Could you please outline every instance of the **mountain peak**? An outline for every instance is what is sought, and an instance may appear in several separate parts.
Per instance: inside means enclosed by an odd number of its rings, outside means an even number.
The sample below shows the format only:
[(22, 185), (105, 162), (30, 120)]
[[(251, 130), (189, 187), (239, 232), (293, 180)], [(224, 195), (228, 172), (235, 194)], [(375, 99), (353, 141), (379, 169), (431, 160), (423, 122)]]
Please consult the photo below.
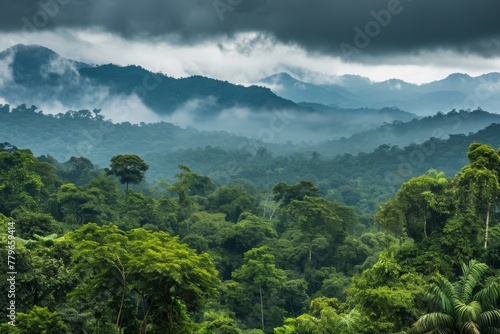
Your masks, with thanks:
[(50, 49), (40, 45), (34, 44), (24, 45), (26, 44), (17, 44), (12, 46), (1, 52), (0, 51), (0, 56), (4, 56), (9, 54), (13, 54), (17, 57), (19, 55), (30, 54), (34, 54), (38, 57), (49, 58), (56, 57), (60, 57), (56, 52)]
[(472, 77), (465, 73), (453, 73), (449, 75), (445, 80), (455, 80), (472, 79), (470, 78)]
[(278, 82), (283, 83), (293, 83), (299, 81), (288, 73), (284, 72), (280, 72), (264, 78), (259, 81), (261, 82), (270, 83), (274, 83)]

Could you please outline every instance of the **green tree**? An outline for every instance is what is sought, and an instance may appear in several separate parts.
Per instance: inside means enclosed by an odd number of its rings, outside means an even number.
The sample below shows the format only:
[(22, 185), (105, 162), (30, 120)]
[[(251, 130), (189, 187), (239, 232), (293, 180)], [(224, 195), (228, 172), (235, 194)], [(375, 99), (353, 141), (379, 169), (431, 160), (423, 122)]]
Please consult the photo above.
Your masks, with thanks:
[(236, 223), (243, 212), (255, 212), (256, 206), (256, 199), (252, 196), (248, 194), (242, 186), (230, 186), (219, 188), (212, 194), (208, 197), (208, 210), (215, 212), (221, 212), (226, 214), (226, 219)]
[(229, 312), (225, 311), (218, 311), (220, 312), (212, 311), (208, 311), (203, 314), (203, 321), (201, 324), (200, 329), (195, 334), (243, 334), (243, 331), (239, 327), (237, 321), (229, 315)]
[(100, 223), (108, 216), (112, 216), (111, 210), (106, 207), (106, 201), (105, 196), (99, 188), (91, 187), (93, 188), (83, 189), (71, 183), (68, 183), (61, 186), (57, 195), (57, 201), (59, 205), (59, 211), (60, 215), (59, 219), (67, 223), (74, 224), (82, 224), (90, 221)]
[[(65, 237), (73, 242), (75, 246), (75, 250), (72, 258), (75, 264), (74, 271), (77, 275), (83, 278), (82, 282), (71, 294), (72, 300), (83, 300), (90, 302), (99, 300), (107, 303), (110, 299), (114, 304), (119, 305), (117, 311), (112, 313), (116, 314), (115, 326), (119, 331), (122, 326), (123, 309), (125, 304), (125, 297), (128, 290), (128, 271), (125, 266), (128, 263), (129, 255), (126, 248), (128, 239), (123, 231), (119, 230), (117, 226), (113, 225), (107, 225), (100, 227), (93, 223), (85, 225), (81, 228), (69, 234)], [(101, 297), (96, 300), (96, 296)], [(89, 296), (92, 300), (87, 300)], [(99, 273), (97, 276), (93, 273)]]
[(247, 291), (250, 291), (254, 294), (258, 294), (258, 298), (260, 307), (260, 319), (262, 328), (265, 332), (265, 322), (264, 299), (265, 297), (269, 298), (271, 294), (276, 292), (284, 286), (285, 282), (286, 276), (284, 271), (276, 267), (274, 255), (270, 253), (269, 248), (265, 246), (259, 248), (255, 248), (245, 253), (244, 258), (244, 263), (241, 268), (238, 269), (233, 272), (233, 277), (236, 281), (241, 282), (248, 287)]
[(95, 169), (94, 165), (89, 159), (82, 157), (71, 157), (70, 159), (62, 164), (63, 169), (60, 174), (62, 178), (66, 179), (70, 182), (81, 186), (88, 182), (92, 177), (92, 173)]
[(325, 242), (332, 243), (339, 243), (343, 241), (346, 235), (344, 223), (340, 217), (336, 214), (333, 203), (325, 199), (318, 197), (312, 197), (306, 196), (301, 200), (292, 200), (285, 210), (285, 214), (294, 222), (302, 234), (308, 246), (308, 263), (312, 263), (313, 251), (313, 246), (321, 239), (329, 238)]
[[(402, 185), (397, 194), (397, 201), (403, 214), (406, 225), (406, 230), (409, 236), (417, 240), (428, 237), (430, 231), (432, 232), (433, 225), (428, 223), (430, 222), (437, 226), (442, 220), (438, 212), (436, 212), (436, 205), (432, 205), (436, 202), (436, 196), (443, 193), (447, 185), (447, 181), (442, 174), (431, 171), (428, 174), (413, 178)], [(418, 233), (419, 229), (423, 233)]]
[(484, 248), (487, 250), (490, 224), (490, 219), (492, 211), (498, 203), (500, 196), (500, 185), (498, 175), (496, 172), (484, 167), (477, 167), (473, 164), (463, 168), (456, 176), (454, 180), (456, 202), (458, 212), (466, 212), (472, 210), (476, 214), (484, 217)]
[(127, 154), (125, 155), (119, 155), (112, 157), (111, 162), (110, 168), (105, 170), (109, 175), (113, 175), (119, 178), (121, 183), (126, 185), (126, 192), (129, 188), (129, 184), (136, 184), (141, 182), (144, 178), (144, 173), (150, 168), (139, 156), (132, 154)]
[(31, 239), (35, 235), (47, 235), (56, 232), (56, 223), (54, 219), (51, 215), (47, 214), (32, 212), (22, 212), (15, 215), (16, 223), (17, 223), (18, 237), (25, 239)]
[(319, 190), (318, 188), (314, 186), (313, 182), (309, 181), (301, 181), (294, 185), (289, 185), (283, 182), (281, 182), (273, 187), (274, 200), (277, 202), (281, 202), (281, 205), (284, 206), (288, 205), (293, 200), (304, 200), (305, 196), (314, 197), (318, 196)]
[(423, 292), (425, 284), (424, 277), (410, 268), (406, 268), (400, 265), (395, 258), (396, 247), (393, 245), (380, 254), (377, 263), (371, 268), (366, 270), (360, 275), (354, 277), (352, 285), (348, 290), (347, 302), (366, 316), (362, 333), (378, 334), (399, 333), (410, 327), (418, 311), (418, 305), (417, 301)]
[(303, 314), (295, 318), (287, 318), (284, 325), (274, 329), (275, 334), (322, 334), (326, 333), (349, 334), (361, 333), (363, 328), (363, 318), (359, 311), (355, 309), (351, 310), (347, 313), (341, 313), (342, 306), (337, 299), (321, 297), (311, 301), (308, 313)]
[(271, 221), (265, 220), (249, 213), (245, 213), (241, 215), (241, 219), (238, 223), (233, 225), (222, 233), (224, 238), (222, 243), (226, 249), (237, 251), (240, 255), (254, 248), (261, 246), (270, 240), (278, 238), (278, 236)]
[(5, 333), (20, 334), (32, 334), (36, 333), (45, 334), (69, 334), (69, 330), (60, 317), (56, 312), (52, 312), (47, 308), (35, 306), (27, 313), (17, 313), (16, 328), (9, 328), (6, 326), (1, 326), (0, 329), (5, 330)]
[(182, 244), (175, 238), (163, 232), (153, 232), (142, 229), (136, 229), (127, 233), (131, 258), (127, 264), (133, 290), (139, 294), (144, 314), (140, 333), (146, 333), (148, 321), (150, 317), (156, 320), (155, 326), (167, 333), (178, 334), (189, 332), (189, 325), (191, 321), (187, 312), (199, 309), (207, 298), (216, 297), (219, 283), (218, 274), (208, 254), (198, 254), (193, 250)]
[(88, 224), (67, 236), (77, 245), (73, 257), (75, 269), (82, 277), (81, 285), (70, 295), (76, 300), (85, 300), (91, 308), (90, 302), (106, 305), (107, 312), (99, 315), (111, 317), (117, 329), (128, 327), (124, 323), (126, 314), (133, 317), (142, 325), (136, 330), (143, 334), (152, 326), (156, 332), (177, 333), (190, 332), (192, 323), (189, 313), (199, 309), (207, 298), (216, 297), (219, 280), (216, 271), (209, 256), (205, 253), (200, 255), (164, 232), (153, 232), (142, 229), (135, 229), (125, 233), (112, 224), (100, 227), (95, 224)]
[(405, 230), (404, 219), (404, 213), (396, 198), (392, 198), (386, 202), (381, 205), (375, 216), (375, 224), (384, 228), (388, 231), (392, 233), (398, 238), (402, 237)]
[(39, 163), (35, 158), (30, 150), (15, 150), (12, 152), (0, 151), (0, 213), (9, 215), (15, 210), (26, 211), (38, 209), (40, 202), (40, 195), (44, 185), (41, 177), (33, 170), (36, 165), (45, 163)]
[(433, 312), (423, 315), (417, 320), (412, 328), (412, 333), (452, 333), (471, 334), (482, 333), (486, 334), (500, 332), (500, 285), (494, 282), (487, 284), (484, 280), (488, 270), (487, 265), (471, 260), (468, 264), (462, 263), (462, 275), (457, 282), (452, 283), (443, 277), (438, 277), (437, 282), (428, 294), (431, 308)]
[(212, 192), (215, 188), (215, 186), (209, 177), (199, 175), (191, 171), (192, 170), (188, 167), (182, 164), (177, 166), (182, 171), (174, 176), (179, 180), (172, 184), (168, 189), (169, 191), (176, 192), (179, 197), (179, 203), (182, 205), (188, 203), (188, 196), (206, 196)]

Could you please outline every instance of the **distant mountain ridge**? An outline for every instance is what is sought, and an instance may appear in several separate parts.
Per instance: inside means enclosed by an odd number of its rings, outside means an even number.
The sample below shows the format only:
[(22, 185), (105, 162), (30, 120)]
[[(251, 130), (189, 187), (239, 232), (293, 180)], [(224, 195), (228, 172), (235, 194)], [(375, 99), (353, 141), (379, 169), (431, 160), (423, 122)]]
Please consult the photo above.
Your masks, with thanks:
[(420, 85), (405, 82), (398, 79), (392, 79), (381, 82), (374, 82), (367, 78), (351, 75), (346, 75), (335, 77), (332, 83), (315, 84), (298, 79), (287, 73), (279, 73), (262, 79), (257, 82), (270, 88), (277, 94), (298, 103), (303, 102), (320, 103), (326, 105), (331, 105), (341, 108), (358, 108), (369, 107), (373, 108), (394, 107), (421, 115), (433, 114), (439, 111), (445, 112), (454, 109), (475, 109), (479, 107), (496, 113), (500, 113), (500, 73), (490, 73), (475, 77), (460, 73), (451, 74), (444, 79)]
[[(12, 57), (10, 66), (12, 73), (13, 86), (22, 86), (17, 89), (4, 85), (0, 93), (7, 96), (16, 96), (25, 101), (22, 97), (27, 88), (36, 90), (36, 94), (50, 96), (54, 95), (62, 100), (72, 102), (72, 95), (85, 84), (94, 87), (104, 87), (112, 93), (119, 95), (126, 95), (137, 94), (149, 108), (160, 114), (170, 114), (190, 101), (201, 101), (198, 105), (200, 109), (209, 110), (220, 108), (247, 107), (255, 110), (264, 109), (295, 109), (302, 110), (303, 108), (290, 101), (276, 95), (268, 88), (256, 86), (245, 87), (214, 79), (199, 76), (177, 79), (158, 73), (152, 73), (138, 66), (129, 66), (123, 67), (113, 64), (94, 66), (64, 58), (55, 52), (42, 46), (34, 45), (24, 45), (18, 44), (0, 53), (0, 60), (5, 61)], [(206, 108), (202, 107), (206, 102)]]
[(446, 139), (450, 136), (455, 135), (474, 133), (487, 127), (492, 124), (500, 124), (500, 114), (494, 114), (480, 109), (472, 111), (453, 111), (446, 113), (439, 113), (435, 115), (413, 120), (409, 122), (402, 122), (396, 121), (391, 124), (385, 124), (375, 129), (360, 132), (355, 134), (348, 138), (343, 138), (336, 140), (326, 141), (315, 146), (316, 150), (321, 153), (327, 155), (331, 152), (338, 154), (342, 154), (356, 152), (363, 152), (368, 153), (381, 145), (395, 145), (402, 147), (414, 144), (419, 144), (431, 138)]
[(419, 116), (396, 108), (357, 108), (347, 109), (315, 103), (296, 103), (275, 94), (267, 87), (253, 85), (248, 87), (224, 81), (198, 76), (177, 79), (161, 73), (154, 73), (136, 65), (120, 66), (111, 64), (93, 65), (66, 59), (50, 49), (36, 45), (16, 45), (0, 53), (0, 73), (8, 74), (0, 81), (0, 101), (4, 100), (13, 105), (27, 104), (34, 105), (48, 113), (54, 114), (74, 110), (99, 108), (103, 110), (103, 115), (117, 122), (132, 120), (133, 123), (165, 121), (182, 126), (192, 126), (198, 129), (225, 131), (265, 141), (283, 142), (288, 141), (316, 141), (338, 138), (374, 128), (382, 124), (396, 121), (408, 121)]

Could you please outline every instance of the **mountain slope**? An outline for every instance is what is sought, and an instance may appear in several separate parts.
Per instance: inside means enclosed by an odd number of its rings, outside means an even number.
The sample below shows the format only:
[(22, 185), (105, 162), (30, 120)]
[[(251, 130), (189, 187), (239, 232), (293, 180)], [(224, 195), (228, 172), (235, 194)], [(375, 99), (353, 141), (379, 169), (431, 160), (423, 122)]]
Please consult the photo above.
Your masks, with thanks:
[(12, 81), (0, 88), (0, 94), (9, 98), (10, 103), (22, 103), (35, 95), (39, 100), (56, 98), (64, 105), (77, 107), (78, 97), (84, 95), (105, 95), (124, 96), (137, 95), (147, 107), (160, 114), (169, 114), (193, 101), (200, 101), (198, 111), (205, 112), (209, 109), (213, 112), (227, 108), (250, 108), (257, 111), (263, 109), (293, 109), (302, 110), (303, 108), (290, 101), (277, 96), (265, 87), (252, 86), (248, 87), (199, 76), (177, 79), (158, 73), (153, 73), (137, 66), (124, 67), (112, 65), (93, 66), (66, 59), (49, 49), (36, 45), (16, 45), (0, 53), (0, 61), (7, 62)]
[(348, 138), (342, 138), (338, 140), (328, 141), (315, 146), (316, 150), (325, 155), (364, 152), (369, 152), (381, 145), (385, 144), (403, 147), (408, 145), (421, 143), (432, 137), (436, 138), (445, 139), (450, 135), (457, 134), (466, 134), (476, 132), (494, 123), (500, 123), (500, 115), (490, 113), (479, 109), (471, 112), (467, 111), (453, 111), (446, 114), (440, 113), (433, 116), (428, 116), (421, 119), (415, 119), (409, 122), (395, 122), (383, 125), (376, 129), (360, 132)]
[[(141, 67), (132, 65), (124, 67), (111, 64), (96, 66), (77, 62), (62, 57), (52, 50), (36, 45), (17, 45), (0, 53), (0, 73), (9, 73), (0, 82), (0, 101), (4, 100), (13, 105), (27, 104), (35, 105), (46, 112), (55, 114), (73, 110), (100, 108), (104, 116), (116, 122), (127, 121), (135, 123), (164, 121), (183, 126), (192, 126), (198, 129), (225, 131), (254, 138), (266, 142), (284, 142), (290, 140), (296, 142), (318, 141), (349, 136), (357, 132), (375, 128), (385, 122), (412, 120), (417, 115), (394, 109), (389, 112), (373, 108), (355, 109), (345, 109), (317, 104), (304, 103), (298, 104), (278, 96), (267, 87), (251, 86), (247, 87), (200, 76), (194, 76), (176, 79), (160, 73), (153, 73)], [(340, 89), (337, 96), (345, 95), (346, 100), (356, 98), (345, 89)], [(323, 93), (325, 98), (333, 93), (326, 89)], [(360, 79), (353, 77), (350, 81), (354, 84)]]
[(444, 79), (421, 85), (410, 84), (401, 80), (393, 79), (380, 82), (374, 82), (366, 78), (349, 75), (339, 76), (332, 79), (334, 83), (316, 84), (299, 80), (286, 73), (281, 73), (261, 79), (258, 83), (265, 85), (270, 88), (279, 95), (296, 102), (310, 102), (331, 105), (341, 108), (360, 108), (369, 107), (374, 108), (395, 107), (422, 115), (433, 114), (438, 111), (444, 111), (454, 109), (474, 109), (480, 107), (495, 112), (500, 112), (500, 73), (491, 73), (475, 77), (471, 77), (465, 74), (455, 73)]

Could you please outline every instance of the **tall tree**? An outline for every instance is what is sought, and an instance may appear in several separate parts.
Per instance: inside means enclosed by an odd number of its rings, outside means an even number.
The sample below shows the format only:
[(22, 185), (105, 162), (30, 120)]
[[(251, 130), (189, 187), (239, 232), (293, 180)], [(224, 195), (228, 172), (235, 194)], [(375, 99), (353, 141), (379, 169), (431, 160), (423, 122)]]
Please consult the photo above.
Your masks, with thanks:
[(313, 197), (317, 197), (319, 193), (319, 189), (314, 186), (313, 182), (309, 181), (301, 181), (294, 185), (289, 185), (283, 182), (281, 182), (273, 187), (274, 200), (277, 202), (281, 202), (281, 205), (284, 206), (288, 205), (293, 200), (303, 200), (306, 196)]
[(218, 274), (208, 254), (199, 254), (179, 242), (178, 238), (170, 236), (163, 232), (153, 232), (142, 229), (136, 229), (127, 233), (131, 258), (128, 264), (132, 287), (139, 295), (142, 302), (144, 315), (140, 333), (146, 333), (147, 327), (150, 318), (162, 320), (154, 326), (165, 333), (182, 334), (190, 331), (188, 326), (191, 321), (187, 312), (199, 309), (208, 298), (217, 296), (217, 288), (219, 284)]
[(89, 300), (99, 300), (108, 307), (108, 317), (112, 317), (117, 329), (123, 328), (123, 315), (126, 305), (135, 304), (128, 312), (141, 323), (140, 334), (146, 333), (149, 327), (154, 327), (157, 332), (176, 333), (190, 332), (191, 319), (188, 312), (197, 310), (207, 298), (216, 297), (219, 281), (218, 274), (208, 254), (197, 254), (177, 239), (163, 232), (153, 232), (142, 229), (136, 229), (126, 232), (119, 230), (117, 226), (111, 225), (100, 227), (95, 224), (88, 224), (67, 236), (77, 244), (73, 259), (76, 265), (75, 270), (81, 274), (82, 280), (81, 284), (72, 294), (73, 298), (79, 298)]
[(456, 176), (454, 180), (455, 194), (455, 198), (458, 212), (464, 212), (472, 210), (476, 214), (484, 217), (484, 248), (487, 250), (490, 225), (490, 220), (491, 214), (499, 203), (500, 197), (500, 157), (497, 152), (487, 145), (476, 143), (472, 143), (469, 148), (468, 156), (470, 160), (470, 164), (464, 167)]
[(110, 168), (105, 170), (109, 175), (113, 175), (119, 178), (122, 184), (126, 184), (127, 193), (129, 188), (129, 184), (136, 184), (141, 182), (144, 178), (144, 173), (150, 168), (139, 156), (132, 154), (127, 154), (125, 155), (119, 155), (112, 157), (111, 162)]
[(274, 255), (270, 253), (269, 249), (265, 246), (259, 248), (255, 248), (245, 253), (244, 258), (244, 263), (241, 267), (233, 272), (233, 278), (238, 281), (248, 286), (247, 291), (251, 291), (253, 294), (257, 294), (260, 307), (260, 317), (262, 330), (265, 330), (265, 322), (264, 299), (284, 286), (285, 282), (286, 276), (284, 271), (276, 267)]
[(0, 212), (9, 216), (13, 210), (27, 211), (37, 209), (40, 203), (40, 195), (44, 185), (41, 176), (34, 171), (35, 166), (39, 164), (45, 164), (37, 161), (30, 150), (16, 150), (10, 151), (0, 151)]
[(285, 210), (286, 215), (291, 219), (293, 224), (298, 228), (305, 238), (308, 246), (308, 263), (312, 263), (312, 250), (315, 243), (319, 239), (326, 239), (327, 242), (334, 243), (342, 242), (346, 235), (344, 221), (337, 215), (333, 203), (325, 199), (318, 197), (312, 197), (306, 196), (301, 200), (292, 200)]

